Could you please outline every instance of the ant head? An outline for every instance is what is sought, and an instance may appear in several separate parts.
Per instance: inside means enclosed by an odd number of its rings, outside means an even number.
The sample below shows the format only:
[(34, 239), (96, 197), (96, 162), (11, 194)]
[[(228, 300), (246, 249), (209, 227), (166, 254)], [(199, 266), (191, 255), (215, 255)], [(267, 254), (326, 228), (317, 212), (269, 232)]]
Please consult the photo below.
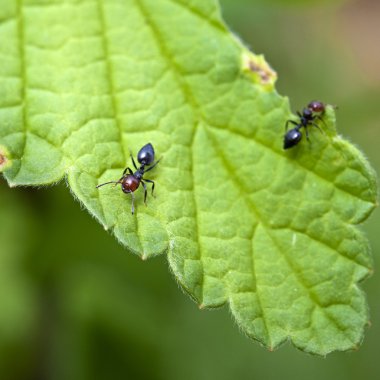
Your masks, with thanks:
[(286, 149), (290, 148), (298, 144), (302, 137), (302, 133), (300, 132), (298, 128), (295, 128), (290, 130), (285, 134), (284, 139), (284, 141), (283, 148)]
[(324, 112), (325, 110), (325, 104), (323, 102), (317, 101), (312, 101), (308, 104), (307, 108), (312, 111), (315, 112)]
[(154, 149), (151, 143), (149, 143), (142, 147), (138, 153), (137, 158), (138, 162), (142, 165), (149, 165), (153, 164), (155, 152), (154, 154)]

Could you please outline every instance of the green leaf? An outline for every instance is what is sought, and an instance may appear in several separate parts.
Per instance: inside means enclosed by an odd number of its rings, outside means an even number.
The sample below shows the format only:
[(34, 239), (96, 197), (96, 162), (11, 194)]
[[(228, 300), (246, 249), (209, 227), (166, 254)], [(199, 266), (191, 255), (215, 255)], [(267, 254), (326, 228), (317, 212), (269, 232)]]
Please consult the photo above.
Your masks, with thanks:
[[(224, 26), (215, 2), (210, 0), (127, 0), (67, 2), (15, 1), (1, 0), (0, 5), (0, 37), (1, 43), (0, 153), (7, 165), (5, 176), (11, 186), (49, 184), (66, 176), (73, 193), (95, 217), (129, 249), (144, 258), (167, 252), (171, 269), (182, 286), (201, 307), (216, 307), (228, 303), (239, 328), (272, 350), (289, 339), (300, 349), (318, 354), (355, 348), (361, 340), (368, 318), (365, 298), (357, 284), (371, 272), (372, 263), (367, 240), (356, 226), (368, 217), (376, 204), (376, 186), (374, 173), (360, 152), (336, 134), (334, 110), (328, 106), (323, 135), (315, 127), (310, 130), (310, 144), (305, 140), (288, 152), (281, 149), (285, 121), (292, 117), (287, 99), (278, 95), (273, 86), (276, 76), (262, 57), (253, 55)], [(147, 208), (143, 203), (143, 190), (136, 191), (136, 215), (130, 215), (130, 198), (114, 187), (94, 188), (98, 184), (119, 178), (125, 166), (130, 165), (129, 150), (135, 154), (147, 141), (152, 143), (161, 161), (148, 177), (156, 181), (156, 198), (149, 197)]]

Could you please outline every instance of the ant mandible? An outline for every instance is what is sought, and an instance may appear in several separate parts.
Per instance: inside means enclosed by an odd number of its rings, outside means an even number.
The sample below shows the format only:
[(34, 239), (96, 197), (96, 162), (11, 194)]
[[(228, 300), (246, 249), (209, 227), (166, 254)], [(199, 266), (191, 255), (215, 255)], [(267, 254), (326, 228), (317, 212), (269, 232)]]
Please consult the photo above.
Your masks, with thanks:
[[(134, 173), (130, 167), (125, 168), (122, 177), (117, 181), (111, 181), (97, 185), (96, 188), (109, 184), (121, 184), (122, 191), (127, 194), (131, 193), (132, 201), (131, 211), (134, 215), (134, 202), (135, 198), (133, 193), (139, 188), (140, 182), (143, 186), (144, 190), (144, 202), (146, 206), (147, 188), (145, 182), (152, 183), (152, 197), (155, 185), (154, 181), (147, 179), (143, 178), (145, 173), (151, 170), (158, 164), (160, 160), (154, 162), (154, 158), (155, 154), (154, 149), (151, 143), (148, 143), (141, 148), (137, 155), (137, 159), (140, 165), (140, 168), (138, 168), (132, 155), (132, 152), (130, 155), (133, 165), (136, 170)], [(151, 166), (147, 169), (145, 169), (145, 166)]]
[[(306, 138), (309, 140), (308, 126), (314, 126), (324, 133), (315, 121), (317, 119), (323, 121), (321, 115), (325, 110), (325, 104), (319, 101), (311, 101), (307, 107), (303, 109), (302, 114), (297, 110), (297, 114), (299, 117), (299, 121), (287, 120), (285, 125), (286, 133), (284, 137), (284, 141), (283, 148), (286, 149), (290, 148), (298, 144), (302, 138), (302, 134), (300, 130), (303, 126), (305, 128)], [(288, 127), (289, 123), (290, 123), (296, 126), (288, 132)]]

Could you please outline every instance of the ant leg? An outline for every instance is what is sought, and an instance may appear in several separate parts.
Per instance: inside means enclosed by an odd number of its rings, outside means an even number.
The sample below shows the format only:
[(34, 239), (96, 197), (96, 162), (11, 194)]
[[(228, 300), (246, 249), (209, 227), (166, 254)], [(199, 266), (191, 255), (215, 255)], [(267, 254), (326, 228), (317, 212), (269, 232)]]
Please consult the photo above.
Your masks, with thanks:
[(120, 178), (122, 179), (125, 175), (128, 170), (128, 173), (133, 175), (133, 171), (128, 167), (123, 171), (123, 177)]
[(134, 202), (135, 198), (133, 192), (129, 193), (131, 194), (132, 199), (131, 212), (133, 216), (134, 213), (134, 209), (135, 211), (134, 206)]
[(138, 169), (135, 162), (131, 151), (130, 150), (130, 155), (133, 165), (134, 166), (137, 171)]
[(322, 134), (325, 134), (325, 132), (314, 122), (311, 124), (318, 129)]
[(327, 126), (325, 122), (321, 116), (320, 115), (316, 115), (318, 116), (315, 116), (315, 118), (321, 121), (325, 126), (326, 128)]
[(309, 142), (310, 142), (308, 129), (307, 125), (305, 126), (304, 126), (306, 137)]
[(161, 158), (158, 160), (151, 166), (146, 170), (144, 170), (144, 174), (145, 173), (152, 169), (159, 163), (162, 158)]
[(144, 179), (144, 181), (151, 183), (152, 183), (152, 196), (154, 196), (153, 191), (154, 193), (155, 183), (155, 182), (151, 180), (147, 179)]
[(147, 189), (146, 185), (143, 180), (141, 180), (142, 186), (143, 184), (144, 192), (144, 201), (145, 205), (147, 205), (146, 201), (147, 195)]
[(298, 126), (298, 123), (292, 120), (287, 120), (286, 124), (285, 125), (285, 129), (287, 132), (288, 128), (288, 124), (290, 123), (295, 125)]

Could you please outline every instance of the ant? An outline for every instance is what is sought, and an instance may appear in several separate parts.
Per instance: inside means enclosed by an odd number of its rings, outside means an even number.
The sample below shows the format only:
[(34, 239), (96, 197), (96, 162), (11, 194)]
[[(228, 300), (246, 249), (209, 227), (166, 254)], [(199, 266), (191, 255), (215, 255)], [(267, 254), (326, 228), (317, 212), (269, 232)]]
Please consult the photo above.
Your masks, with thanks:
[[(135, 198), (133, 192), (136, 191), (140, 184), (141, 183), (144, 189), (144, 202), (146, 206), (147, 188), (145, 182), (152, 183), (152, 196), (154, 196), (153, 193), (155, 185), (154, 181), (147, 179), (143, 178), (144, 174), (154, 168), (158, 164), (160, 160), (153, 163), (155, 154), (154, 149), (151, 143), (148, 143), (141, 148), (137, 155), (137, 160), (140, 164), (140, 168), (137, 167), (134, 159), (131, 152), (130, 156), (132, 160), (133, 165), (136, 170), (134, 173), (130, 167), (125, 168), (122, 177), (117, 181), (112, 181), (97, 185), (96, 188), (109, 184), (121, 184), (122, 191), (128, 194), (130, 193), (132, 197), (132, 204), (131, 208), (132, 216), (134, 213), (134, 200)], [(145, 166), (151, 166), (147, 169), (145, 169)]]
[[(302, 114), (297, 110), (297, 114), (299, 117), (299, 122), (291, 120), (287, 120), (285, 125), (286, 131), (284, 138), (284, 149), (290, 148), (298, 144), (302, 138), (302, 134), (300, 130), (303, 126), (305, 128), (306, 138), (309, 140), (308, 126), (314, 126), (324, 133), (315, 121), (316, 119), (320, 120), (324, 122), (321, 116), (325, 111), (325, 104), (319, 101), (311, 101), (306, 108), (303, 109)], [(294, 128), (288, 131), (288, 127), (289, 123), (290, 123), (296, 126)]]

